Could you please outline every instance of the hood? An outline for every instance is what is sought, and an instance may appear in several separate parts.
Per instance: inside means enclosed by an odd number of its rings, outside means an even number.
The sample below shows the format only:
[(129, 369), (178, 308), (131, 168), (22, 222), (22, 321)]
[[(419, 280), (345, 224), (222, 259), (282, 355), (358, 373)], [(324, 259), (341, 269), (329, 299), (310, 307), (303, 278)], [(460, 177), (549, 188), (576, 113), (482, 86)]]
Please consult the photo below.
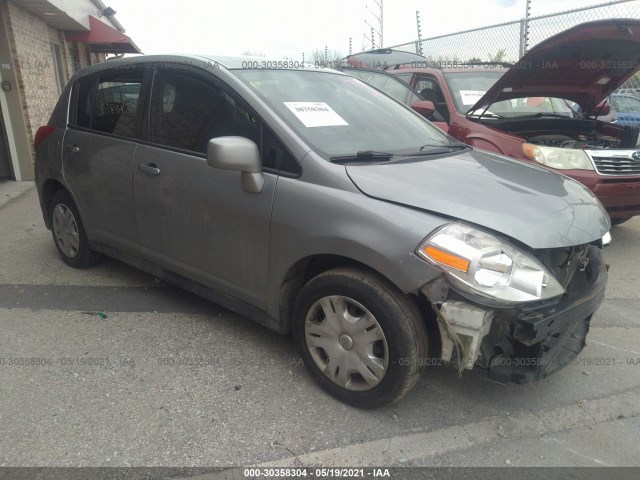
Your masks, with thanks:
[(402, 163), (386, 163), (371, 165), (346, 165), (347, 173), (357, 187), (368, 196), (456, 218), (502, 233), (535, 249), (564, 247), (589, 243), (602, 238), (610, 227), (608, 216), (598, 199), (587, 189), (576, 181), (554, 172), (518, 161), (474, 150), (470, 150), (453, 156)]
[(591, 111), (594, 107), (628, 79), (640, 68), (640, 20), (632, 19), (612, 19), (581, 24), (558, 34), (540, 43), (527, 52), (520, 60), (501, 77), (471, 109), (472, 111), (502, 100), (527, 97), (556, 97), (571, 100), (579, 104), (583, 111)]

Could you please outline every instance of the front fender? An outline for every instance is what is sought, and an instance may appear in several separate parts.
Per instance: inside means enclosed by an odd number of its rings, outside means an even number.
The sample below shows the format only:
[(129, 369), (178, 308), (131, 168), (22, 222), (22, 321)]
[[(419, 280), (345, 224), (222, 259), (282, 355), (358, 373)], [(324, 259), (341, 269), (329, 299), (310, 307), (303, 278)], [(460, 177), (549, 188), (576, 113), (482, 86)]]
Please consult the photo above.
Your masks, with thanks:
[(281, 177), (278, 183), (273, 210), (269, 277), (271, 281), (269, 291), (267, 313), (274, 318), (278, 318), (280, 289), (290, 268), (301, 260), (316, 255), (336, 255), (354, 260), (382, 274), (401, 290), (405, 292), (416, 291), (439, 275), (440, 271), (427, 263), (414, 254), (415, 249), (431, 231), (450, 221), (444, 217), (369, 197), (357, 191), (347, 191)]

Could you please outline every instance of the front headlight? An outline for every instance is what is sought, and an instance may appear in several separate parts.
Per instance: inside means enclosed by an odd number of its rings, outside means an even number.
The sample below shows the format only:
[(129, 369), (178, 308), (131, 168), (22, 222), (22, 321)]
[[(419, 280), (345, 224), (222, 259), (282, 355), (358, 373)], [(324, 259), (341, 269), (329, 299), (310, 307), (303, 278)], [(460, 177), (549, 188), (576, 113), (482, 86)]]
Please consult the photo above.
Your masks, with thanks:
[(538, 260), (528, 253), (490, 234), (461, 223), (453, 223), (440, 228), (427, 237), (416, 251), (418, 255), (444, 270), (456, 289), (473, 294), (508, 302), (526, 302), (547, 299), (563, 294), (564, 289), (553, 276)]
[(527, 143), (523, 143), (523, 152), (526, 158), (536, 161), (551, 168), (563, 170), (570, 169), (594, 170), (593, 164), (584, 150), (563, 148), (548, 147)]

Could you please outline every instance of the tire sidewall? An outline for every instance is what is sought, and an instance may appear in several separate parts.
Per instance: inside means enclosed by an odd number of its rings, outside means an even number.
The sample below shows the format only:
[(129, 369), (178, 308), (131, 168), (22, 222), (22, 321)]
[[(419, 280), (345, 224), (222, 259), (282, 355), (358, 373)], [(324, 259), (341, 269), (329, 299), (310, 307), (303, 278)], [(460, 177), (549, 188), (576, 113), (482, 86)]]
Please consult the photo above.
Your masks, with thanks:
[[(92, 264), (94, 255), (89, 246), (89, 244), (79, 212), (71, 196), (65, 191), (61, 190), (53, 195), (50, 205), (49, 212), (49, 216), (52, 227), (52, 235), (56, 249), (65, 263), (76, 268), (82, 268)], [(61, 249), (55, 234), (53, 217), (55, 207), (60, 204), (63, 205), (71, 211), (75, 221), (79, 236), (79, 244), (78, 254), (72, 258), (67, 256)]]
[[(416, 373), (418, 353), (415, 344), (416, 340), (405, 322), (406, 316), (414, 314), (397, 301), (389, 291), (380, 292), (380, 286), (371, 283), (371, 274), (365, 273), (359, 275), (364, 281), (358, 281), (355, 277), (341, 274), (341, 272), (336, 271), (323, 274), (309, 281), (302, 289), (296, 300), (294, 308), (293, 337), (306, 367), (323, 388), (346, 403), (363, 408), (373, 408), (393, 402), (398, 392), (405, 391)], [(352, 391), (336, 385), (319, 369), (306, 346), (305, 327), (306, 317), (309, 310), (318, 299), (333, 295), (341, 295), (352, 299), (363, 305), (377, 320), (387, 340), (389, 360), (387, 372), (379, 384), (367, 391)]]

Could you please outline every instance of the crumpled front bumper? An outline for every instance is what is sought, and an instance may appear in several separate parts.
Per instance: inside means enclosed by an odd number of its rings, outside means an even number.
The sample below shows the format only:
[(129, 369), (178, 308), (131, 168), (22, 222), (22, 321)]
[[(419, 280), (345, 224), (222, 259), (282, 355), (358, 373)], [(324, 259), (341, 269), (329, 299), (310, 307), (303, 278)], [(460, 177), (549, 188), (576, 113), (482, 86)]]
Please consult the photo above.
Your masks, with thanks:
[(561, 299), (527, 304), (510, 308), (486, 307), (464, 298), (457, 298), (443, 282), (430, 284), (421, 291), (435, 306), (442, 347), (441, 360), (457, 365), (459, 370), (477, 368), (485, 369), (490, 377), (496, 381), (522, 384), (545, 378), (573, 361), (585, 346), (591, 318), (603, 301), (608, 275), (600, 247), (588, 246), (588, 262), (583, 268), (576, 270)]
[(506, 382), (510, 381), (521, 384), (545, 378), (572, 362), (585, 346), (591, 320), (604, 298), (608, 274), (600, 249), (590, 245), (589, 263), (584, 271), (577, 271), (567, 289), (568, 291), (560, 302), (552, 306), (496, 312), (496, 320), (508, 323), (511, 327), (505, 330), (505, 337), (514, 345), (511, 355), (499, 355), (490, 359), (488, 368), (489, 376), (497, 381)]

